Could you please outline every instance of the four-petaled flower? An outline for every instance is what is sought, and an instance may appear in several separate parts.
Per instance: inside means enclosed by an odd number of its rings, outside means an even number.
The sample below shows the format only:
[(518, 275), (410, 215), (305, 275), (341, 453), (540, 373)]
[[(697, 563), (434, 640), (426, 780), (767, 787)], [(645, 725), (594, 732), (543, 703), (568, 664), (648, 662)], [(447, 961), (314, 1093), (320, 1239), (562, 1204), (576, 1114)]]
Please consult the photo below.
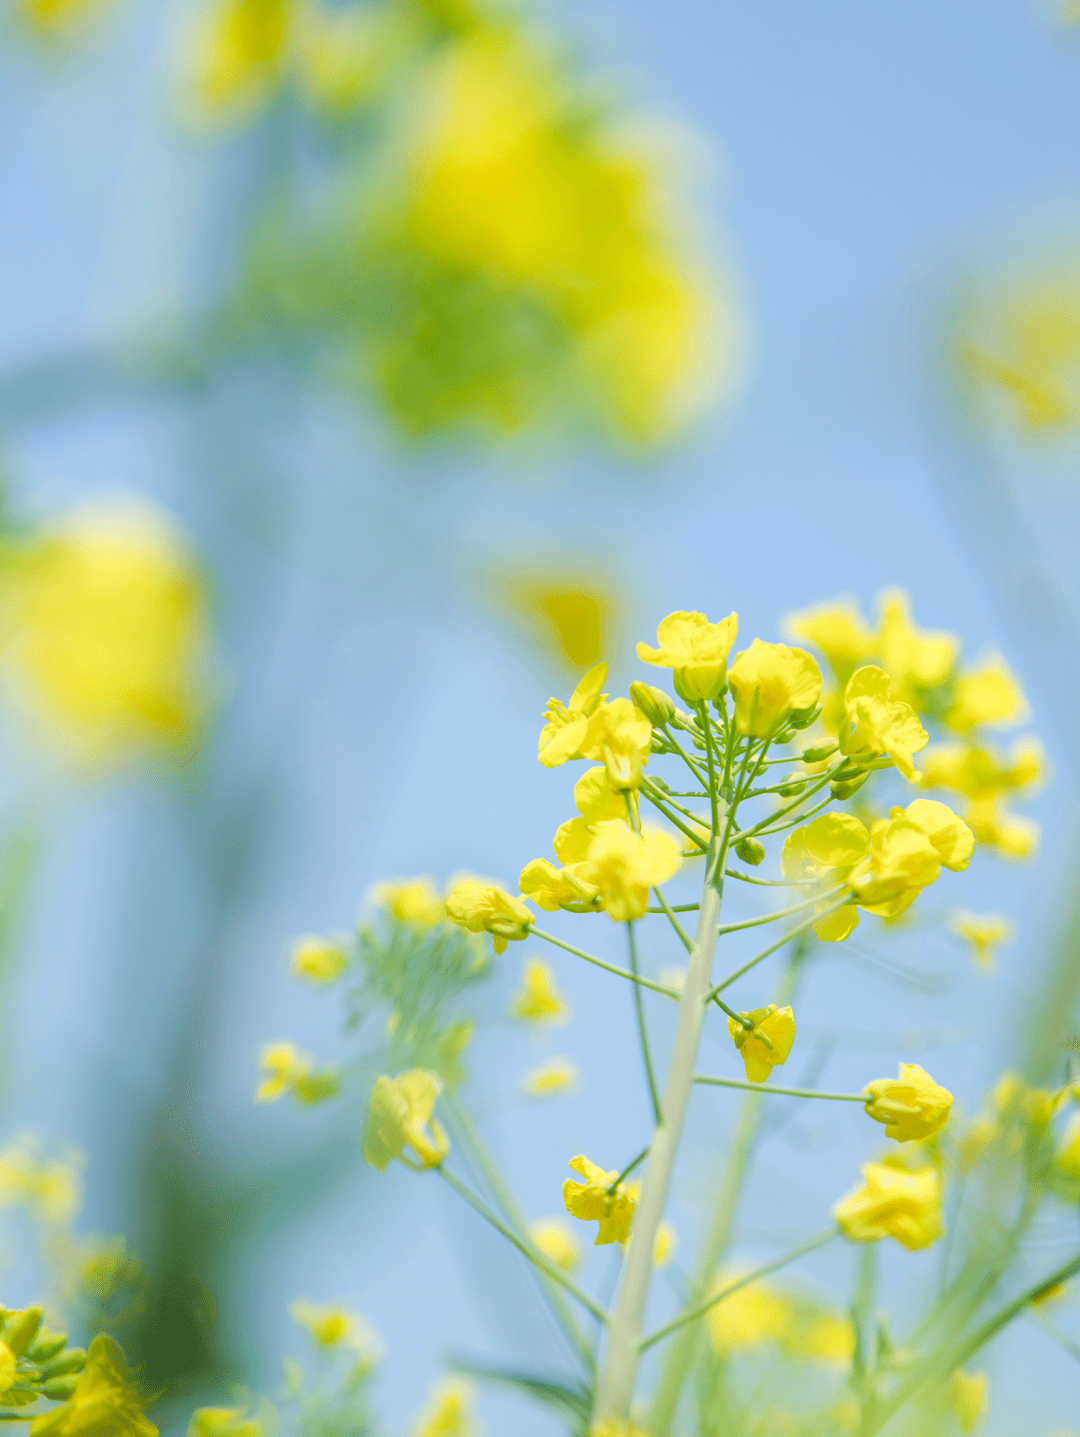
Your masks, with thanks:
[(600, 692), (607, 676), (607, 664), (599, 663), (590, 669), (578, 683), (567, 705), (552, 697), (543, 714), (547, 721), (540, 734), (538, 756), (541, 763), (548, 767), (558, 766), (571, 759), (583, 757), (582, 748), (589, 726), (589, 719), (606, 703), (606, 696)]
[(492, 936), (496, 954), (504, 951), (509, 941), (520, 941), (526, 938), (534, 922), (533, 915), (524, 903), (496, 885), (474, 878), (464, 878), (457, 883), (446, 899), (446, 912), (449, 919), (473, 933), (488, 931)]
[(738, 654), (729, 669), (728, 680), (735, 702), (735, 722), (740, 733), (763, 739), (772, 739), (790, 718), (809, 717), (819, 701), (822, 685), (820, 669), (812, 656), (804, 650), (754, 639), (749, 649)]
[(398, 1158), (408, 1166), (414, 1165), (405, 1155), (405, 1148), (411, 1148), (422, 1167), (437, 1167), (449, 1151), (450, 1144), (442, 1127), (433, 1117), (434, 1104), (444, 1085), (435, 1073), (425, 1069), (410, 1069), (392, 1079), (384, 1074), (377, 1078), (372, 1095), (368, 1128), (363, 1143), (363, 1155), (369, 1164), (384, 1172), (392, 1158)]
[(738, 1015), (753, 1022), (753, 1029), (745, 1027), (737, 1019), (728, 1017), (729, 1032), (744, 1061), (747, 1079), (760, 1084), (768, 1079), (774, 1066), (784, 1064), (790, 1053), (795, 1035), (795, 1026), (792, 1007), (779, 1008), (773, 1004)]
[(584, 1185), (567, 1179), (563, 1187), (564, 1204), (572, 1216), (584, 1221), (598, 1220), (599, 1225), (595, 1245), (625, 1242), (629, 1236), (637, 1198), (637, 1184), (619, 1184), (613, 1187), (619, 1175), (617, 1171), (606, 1172), (583, 1156), (576, 1156), (568, 1165), (585, 1179)]
[(926, 1138), (939, 1131), (946, 1124), (953, 1102), (953, 1094), (939, 1084), (919, 1065), (900, 1063), (898, 1079), (884, 1078), (872, 1081), (863, 1090), (867, 1100), (866, 1111), (871, 1118), (886, 1125), (886, 1135), (900, 1143)]
[(913, 763), (913, 754), (926, 746), (929, 736), (913, 709), (907, 703), (893, 699), (889, 675), (877, 666), (868, 665), (856, 671), (847, 683), (844, 694), (845, 718), (839, 734), (840, 751), (861, 766), (866, 767), (876, 759), (888, 756), (910, 782), (917, 782), (919, 777)]
[(673, 669), (676, 690), (687, 703), (694, 703), (714, 699), (720, 693), (726, 681), (728, 655), (737, 635), (738, 617), (734, 612), (718, 623), (710, 623), (704, 614), (677, 610), (662, 620), (658, 627), (658, 649), (639, 642), (637, 647), (638, 657), (644, 662)]
[(855, 1242), (874, 1241), (889, 1235), (911, 1251), (929, 1246), (943, 1235), (941, 1178), (936, 1168), (930, 1167), (915, 1172), (886, 1163), (872, 1162), (862, 1165), (863, 1185), (849, 1193), (834, 1206), (833, 1215), (845, 1235)]

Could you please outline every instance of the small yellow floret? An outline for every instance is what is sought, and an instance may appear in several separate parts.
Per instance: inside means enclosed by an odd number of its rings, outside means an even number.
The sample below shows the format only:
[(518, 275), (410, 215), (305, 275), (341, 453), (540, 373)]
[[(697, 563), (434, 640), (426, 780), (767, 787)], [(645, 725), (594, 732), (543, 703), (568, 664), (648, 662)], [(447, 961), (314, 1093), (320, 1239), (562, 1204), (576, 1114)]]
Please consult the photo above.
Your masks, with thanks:
[(348, 965), (348, 958), (341, 946), (328, 939), (315, 935), (307, 935), (297, 940), (293, 947), (290, 962), (290, 971), (292, 976), (320, 985), (330, 984), (340, 977)]
[(564, 1204), (571, 1215), (583, 1221), (597, 1220), (599, 1225), (595, 1246), (627, 1241), (636, 1205), (636, 1185), (620, 1184), (609, 1192), (619, 1175), (617, 1171), (606, 1172), (581, 1155), (570, 1160), (569, 1166), (587, 1180), (583, 1185), (567, 1179), (563, 1187)]
[(564, 1271), (569, 1273), (574, 1271), (580, 1260), (580, 1247), (575, 1237), (560, 1220), (553, 1218), (534, 1221), (530, 1226), (529, 1234), (536, 1247), (551, 1261)]
[(438, 1384), (412, 1432), (412, 1437), (472, 1437), (476, 1430), (472, 1419), (473, 1389), (468, 1383), (459, 1378), (446, 1379)]
[(450, 1144), (445, 1132), (433, 1116), (434, 1104), (444, 1085), (436, 1074), (426, 1069), (411, 1069), (392, 1079), (384, 1074), (377, 1078), (372, 1095), (368, 1128), (363, 1145), (363, 1153), (367, 1162), (384, 1172), (391, 1160), (397, 1158), (410, 1165), (404, 1153), (410, 1147), (423, 1167), (436, 1167), (449, 1152)]
[(421, 929), (430, 928), (444, 921), (447, 915), (445, 901), (432, 880), (426, 876), (412, 879), (398, 879), (385, 881), (373, 886), (370, 892), (370, 899), (396, 921)]
[(465, 878), (456, 884), (446, 899), (446, 914), (451, 921), (474, 933), (486, 931), (492, 935), (495, 953), (503, 953), (509, 941), (523, 941), (535, 921), (531, 912), (522, 900), (514, 897), (498, 886), (475, 878)]
[(728, 680), (735, 699), (735, 720), (740, 733), (763, 739), (772, 739), (790, 718), (810, 715), (820, 699), (822, 684), (820, 669), (811, 655), (804, 650), (755, 639), (749, 649), (739, 653), (729, 669)]
[[(763, 1282), (755, 1282), (739, 1288), (707, 1310), (705, 1320), (712, 1345), (718, 1353), (749, 1349), (780, 1338), (790, 1323), (791, 1313), (788, 1301)], [(719, 1274), (712, 1285), (710, 1296), (723, 1292), (746, 1276), (736, 1269)]]
[(298, 1299), (289, 1306), (289, 1312), (294, 1322), (305, 1329), (319, 1346), (327, 1348), (346, 1348), (357, 1354), (362, 1366), (368, 1368), (375, 1366), (382, 1354), (382, 1343), (377, 1332), (365, 1318), (343, 1305), (320, 1305), (305, 1299)]
[(569, 1020), (571, 1012), (569, 1004), (558, 988), (554, 969), (541, 959), (532, 959), (525, 962), (522, 975), (522, 985), (512, 999), (510, 1009), (511, 1015), (524, 1021), (536, 1023), (561, 1024)]
[(718, 623), (710, 623), (703, 613), (676, 610), (658, 625), (658, 649), (639, 642), (637, 647), (638, 657), (645, 662), (674, 670), (676, 692), (689, 704), (715, 698), (726, 682), (728, 655), (737, 635), (738, 619), (734, 612)]
[(951, 1375), (949, 1387), (950, 1402), (959, 1426), (965, 1434), (972, 1431), (988, 1408), (989, 1402), (989, 1379), (985, 1372), (967, 1373), (959, 1369)]
[(862, 1166), (863, 1185), (848, 1194), (833, 1207), (833, 1216), (847, 1237), (854, 1241), (874, 1241), (889, 1235), (911, 1251), (929, 1246), (943, 1235), (941, 1180), (937, 1170), (932, 1167), (913, 1172), (884, 1163), (868, 1163)]
[(969, 944), (977, 966), (987, 971), (993, 971), (995, 964), (995, 949), (1011, 937), (1012, 925), (1004, 917), (994, 914), (979, 915), (962, 910), (953, 915), (950, 926), (954, 934)]
[(1028, 707), (1022, 686), (1000, 656), (995, 655), (986, 660), (979, 670), (958, 676), (953, 687), (953, 702), (944, 719), (945, 724), (959, 734), (967, 734), (972, 728), (985, 725), (1000, 726), (1021, 723), (1028, 717)]
[(558, 766), (572, 759), (584, 757), (582, 749), (589, 727), (590, 718), (605, 705), (607, 696), (600, 692), (607, 677), (607, 663), (598, 663), (587, 672), (577, 685), (566, 706), (553, 697), (544, 712), (546, 721), (539, 738), (538, 760), (546, 767)]
[(649, 888), (666, 882), (676, 873), (681, 863), (681, 846), (669, 833), (646, 828), (639, 834), (632, 832), (626, 824), (614, 821), (599, 825), (588, 850), (588, 866), (593, 874), (607, 913), (616, 921), (630, 921), (643, 917), (647, 905)]
[(569, 1056), (557, 1056), (549, 1059), (526, 1072), (522, 1081), (522, 1089), (526, 1095), (534, 1098), (566, 1095), (574, 1091), (578, 1084), (580, 1076), (577, 1064)]
[(869, 1083), (863, 1091), (867, 1097), (866, 1112), (876, 1121), (886, 1124), (886, 1135), (900, 1143), (926, 1138), (939, 1131), (946, 1124), (953, 1102), (953, 1095), (935, 1082), (919, 1065), (901, 1063), (897, 1080), (882, 1078)]
[(795, 1035), (795, 1025), (792, 1008), (788, 1005), (780, 1010), (774, 1004), (738, 1015), (752, 1021), (755, 1027), (748, 1029), (734, 1018), (728, 1017), (728, 1031), (744, 1060), (746, 1075), (751, 1082), (760, 1083), (767, 1080), (774, 1066), (784, 1064), (790, 1053)]
[(852, 675), (844, 691), (845, 719), (839, 735), (840, 751), (863, 766), (887, 755), (910, 782), (917, 782), (919, 776), (914, 767), (913, 754), (926, 746), (929, 736), (910, 704), (893, 698), (891, 681), (887, 673), (876, 666), (863, 666)]

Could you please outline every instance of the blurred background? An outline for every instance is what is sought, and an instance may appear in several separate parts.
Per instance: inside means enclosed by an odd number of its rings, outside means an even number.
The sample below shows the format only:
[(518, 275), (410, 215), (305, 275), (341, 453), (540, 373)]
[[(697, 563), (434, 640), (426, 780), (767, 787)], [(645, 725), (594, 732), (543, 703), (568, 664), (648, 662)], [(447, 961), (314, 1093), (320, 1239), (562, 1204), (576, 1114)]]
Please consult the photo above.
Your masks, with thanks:
[[(252, 1105), (260, 1045), (286, 1036), (330, 1062), (353, 1052), (336, 999), (289, 983), (287, 953), (298, 933), (347, 930), (379, 879), (469, 869), (511, 882), (571, 810), (571, 783), (534, 760), (543, 704), (603, 656), (616, 692), (637, 675), (634, 647), (670, 609), (739, 610), (741, 639), (783, 637), (786, 614), (847, 594), (872, 618), (882, 589), (904, 587), (921, 626), (958, 633), (968, 657), (999, 650), (1024, 685), (1051, 776), (1021, 807), (1042, 834), (1023, 859), (989, 848), (938, 903), (1005, 915), (1013, 931), (990, 974), (942, 924), (888, 936), (886, 961), (839, 950), (816, 955), (799, 1027), (825, 1086), (859, 1085), (900, 1059), (927, 1063), (970, 1112), (1003, 1066), (1048, 1064), (1028, 1017), (1080, 923), (1076, 717), (1080, 710), (1080, 28), (1068, 6), (685, 3), (486, 4), (478, 0), (5, 0), (0, 32), (0, 460), (2, 464), (0, 930), (0, 1218), (7, 1302), (26, 1301), (40, 1261), (102, 1262), (90, 1234), (125, 1233), (144, 1279), (113, 1244), (107, 1296), (129, 1309), (121, 1338), (176, 1403), (155, 1420), (181, 1433), (191, 1406), (243, 1384), (274, 1395), (294, 1297), (349, 1301), (387, 1342), (376, 1394), (390, 1431), (406, 1430), (441, 1362), (455, 1355), (543, 1366), (557, 1349), (512, 1257), (434, 1182), (366, 1168), (360, 1157), (361, 1093), (312, 1109)], [(506, 1017), (523, 955), (512, 947), (477, 994), (464, 1095), (532, 1218), (557, 1213), (567, 1158), (582, 1150), (611, 1167), (640, 1147), (645, 1102), (626, 995), (590, 972), (557, 964), (574, 1021), (538, 1039)], [(802, 1112), (767, 1135), (739, 1229), (739, 1253), (765, 1256), (791, 1242), (790, 1172), (805, 1208), (824, 1213), (867, 1153), (858, 1125)], [(1075, 1428), (1075, 1358), (1024, 1323), (991, 1353), (991, 1437)], [(713, 1092), (699, 1098), (672, 1215), (686, 1252), (737, 1108)], [(583, 1077), (577, 1095), (528, 1105), (519, 1094), (523, 1069), (555, 1051), (574, 1056)], [(480, 1403), (488, 1432), (553, 1433), (552, 1417), (495, 1393)], [(902, 1251), (889, 1257), (898, 1314), (914, 1268)], [(827, 1288), (847, 1258), (821, 1254), (805, 1270)], [(618, 1258), (590, 1255), (586, 1280), (610, 1287)], [(644, 957), (651, 972), (680, 960), (664, 934)], [(56, 1179), (27, 1198), (30, 1169)], [(1076, 1299), (1057, 1318), (1078, 1335)]]

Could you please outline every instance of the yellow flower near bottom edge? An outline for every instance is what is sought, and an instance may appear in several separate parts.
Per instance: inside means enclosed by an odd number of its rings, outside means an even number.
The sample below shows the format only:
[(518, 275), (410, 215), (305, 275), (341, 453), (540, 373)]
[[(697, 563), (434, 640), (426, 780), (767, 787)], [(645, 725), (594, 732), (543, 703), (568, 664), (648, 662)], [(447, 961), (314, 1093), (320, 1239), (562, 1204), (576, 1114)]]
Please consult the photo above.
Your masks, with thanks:
[(989, 1406), (989, 1380), (986, 1372), (966, 1373), (958, 1368), (952, 1375), (950, 1381), (950, 1396), (951, 1406), (961, 1430), (965, 1433), (972, 1431)]
[(90, 1345), (84, 1370), (78, 1377), (73, 1395), (62, 1405), (34, 1419), (30, 1428), (31, 1437), (136, 1437), (158, 1437), (158, 1429), (142, 1414), (140, 1397), (120, 1346), (110, 1337), (100, 1333)]
[(412, 1437), (470, 1437), (475, 1430), (472, 1416), (473, 1390), (470, 1384), (460, 1379), (452, 1378), (440, 1382), (434, 1390), (427, 1406), (413, 1429)]
[(565, 1272), (573, 1272), (580, 1262), (580, 1247), (576, 1239), (557, 1218), (538, 1220), (529, 1225), (529, 1234), (533, 1242), (540, 1252)]
[(871, 1163), (862, 1165), (863, 1186), (853, 1190), (833, 1207), (833, 1216), (846, 1236), (853, 1241), (874, 1241), (889, 1235), (910, 1251), (927, 1247), (943, 1235), (941, 1178), (936, 1169), (930, 1167), (913, 1173), (885, 1163)]

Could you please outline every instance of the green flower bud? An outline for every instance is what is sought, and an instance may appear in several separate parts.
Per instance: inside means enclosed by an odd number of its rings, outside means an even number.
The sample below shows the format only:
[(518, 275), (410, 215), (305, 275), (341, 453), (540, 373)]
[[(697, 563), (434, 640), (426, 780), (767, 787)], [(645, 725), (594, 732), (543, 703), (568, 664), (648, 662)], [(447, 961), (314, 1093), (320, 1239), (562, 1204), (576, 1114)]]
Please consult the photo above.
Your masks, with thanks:
[(17, 1356), (23, 1355), (34, 1340), (41, 1325), (43, 1313), (40, 1307), (35, 1306), (12, 1314), (6, 1322), (2, 1338)]
[(792, 712), (788, 722), (795, 730), (803, 730), (809, 727), (815, 722), (822, 712), (822, 707), (820, 705)]
[(86, 1361), (86, 1351), (81, 1348), (71, 1348), (49, 1362), (42, 1370), (42, 1378), (46, 1381), (72, 1373), (81, 1371)]
[(45, 1397), (54, 1402), (66, 1402), (74, 1395), (78, 1379), (74, 1374), (51, 1379), (43, 1384), (42, 1391)]
[(830, 790), (833, 797), (838, 800), (844, 800), (850, 797), (862, 787), (869, 775), (867, 770), (851, 778), (846, 778), (841, 781), (833, 781), (830, 785)]
[(778, 792), (782, 797), (790, 797), (795, 795), (801, 793), (806, 786), (808, 780), (804, 779), (800, 779), (781, 786), (779, 787)]
[(823, 761), (836, 752), (838, 745), (836, 740), (830, 740), (804, 750), (802, 754), (802, 760), (807, 763), (815, 763)]
[(630, 698), (637, 708), (642, 712), (652, 725), (657, 726), (669, 723), (675, 716), (675, 704), (668, 694), (661, 689), (639, 681), (633, 681), (630, 686)]
[(40, 1364), (46, 1363), (65, 1349), (69, 1336), (65, 1333), (50, 1333), (46, 1327), (42, 1326), (33, 1345), (26, 1355), (34, 1362)]
[(758, 839), (747, 837), (738, 840), (735, 846), (736, 853), (742, 861), (752, 866), (759, 866), (765, 857), (765, 847)]

